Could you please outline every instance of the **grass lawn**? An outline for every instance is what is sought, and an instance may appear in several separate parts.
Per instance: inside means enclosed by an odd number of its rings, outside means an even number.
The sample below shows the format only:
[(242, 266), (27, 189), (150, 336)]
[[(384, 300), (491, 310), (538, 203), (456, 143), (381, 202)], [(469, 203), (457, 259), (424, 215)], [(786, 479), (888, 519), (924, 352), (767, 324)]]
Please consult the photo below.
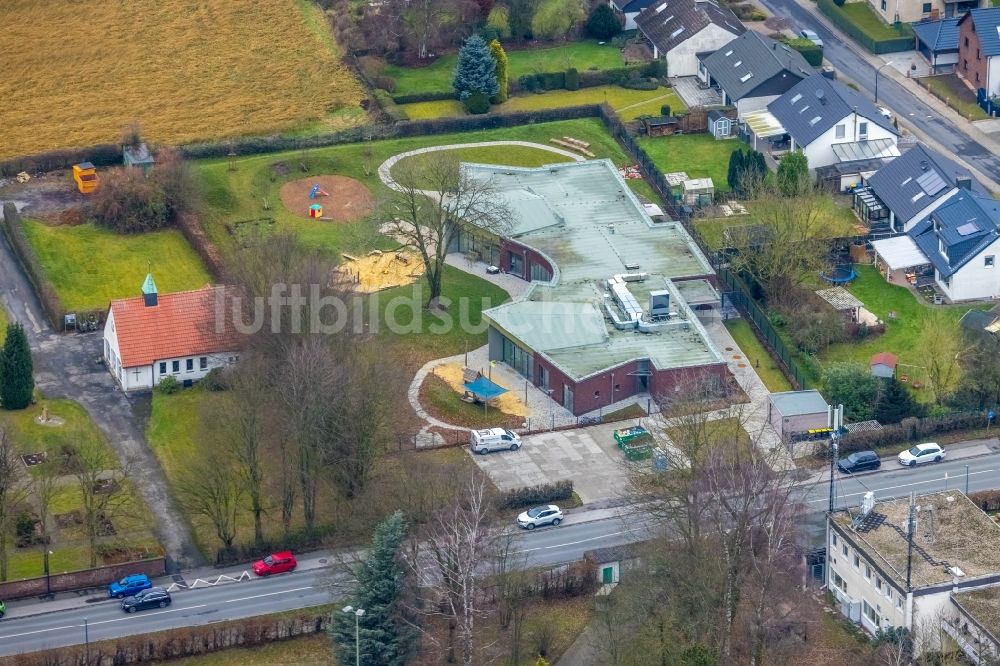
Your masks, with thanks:
[[(152, 142), (173, 144), (226, 136), (269, 133), (310, 126), (334, 129), (365, 121), (359, 103), (365, 92), (341, 59), (322, 9), (310, 0), (229, 0), (193, 4), (184, 0), (139, 0), (127, 3), (44, 3), (16, 0), (0, 3), (0, 24), (8, 27), (3, 69), (9, 72), (31, 72), (31, 86), (23, 86), (23, 76), (5, 76), (0, 81), (0, 158), (36, 153), (57, 148), (119, 142), (122, 128), (134, 119), (140, 122), (144, 133)], [(52, 30), (55, 25), (73, 26), (73, 30)]]
[[(644, 115), (659, 115), (661, 106), (665, 104), (670, 106), (672, 112), (683, 111), (687, 108), (672, 89), (662, 88), (650, 91), (628, 89), (617, 86), (598, 86), (574, 91), (556, 90), (535, 94), (525, 94), (512, 97), (505, 103), (491, 107), (492, 112), (506, 112), (536, 110), (607, 102), (617, 111), (623, 120), (632, 120)], [(400, 105), (412, 119), (425, 119), (446, 116), (460, 116), (467, 115), (463, 106), (457, 99)]]
[[(576, 67), (579, 71), (611, 69), (624, 66), (625, 62), (619, 49), (609, 44), (601, 45), (591, 39), (548, 48), (516, 50), (507, 51), (509, 79), (514, 80), (525, 74), (564, 71), (570, 67)], [(453, 75), (457, 62), (457, 54), (449, 54), (439, 58), (429, 65), (422, 67), (405, 67), (382, 64), (380, 74), (395, 79), (394, 95), (405, 95), (429, 92), (451, 92)], [(369, 68), (378, 71), (378, 61), (369, 61)]]
[[(569, 157), (545, 150), (524, 146), (499, 145), (456, 149), (447, 153), (459, 161), (488, 164), (501, 164), (524, 167), (535, 167), (551, 164), (572, 161)], [(438, 157), (440, 153), (431, 152), (418, 154), (402, 159), (393, 166), (392, 176), (401, 182), (407, 182), (399, 177), (401, 170), (412, 168), (414, 173), (419, 173), (423, 165)], [(415, 185), (423, 187), (430, 187), (430, 183), (422, 183), (418, 180)]]
[(867, 35), (877, 41), (893, 39), (901, 37), (913, 37), (913, 30), (908, 24), (900, 23), (898, 28), (884, 23), (871, 7), (866, 2), (855, 2), (853, 3), (846, 3), (838, 8), (847, 18)]
[(332, 654), (330, 641), (324, 632), (279, 641), (275, 641), (251, 648), (232, 648), (208, 654), (163, 662), (175, 666), (337, 666), (338, 662)]
[[(840, 199), (834, 196), (824, 196), (821, 203), (822, 208), (819, 214), (824, 218), (821, 225), (826, 231), (827, 236), (833, 238), (855, 235), (854, 228), (858, 221), (845, 199)], [(706, 243), (713, 249), (720, 249), (726, 246), (725, 232), (727, 228), (743, 226), (754, 223), (754, 202), (750, 201), (746, 203), (750, 215), (722, 218), (707, 218), (694, 220), (693, 225)]]
[(123, 235), (89, 224), (74, 226), (49, 226), (33, 220), (25, 220), (25, 230), (30, 243), (58, 294), (64, 308), (70, 312), (107, 308), (112, 299), (138, 295), (140, 286), (151, 264), (158, 289), (164, 293), (198, 288), (212, 281), (200, 259), (178, 230), (167, 230), (135, 235)]
[(792, 386), (763, 345), (755, 335), (749, 323), (742, 319), (732, 319), (725, 322), (726, 328), (732, 336), (747, 360), (754, 369), (769, 391), (774, 392), (788, 391), (792, 390)]
[(525, 418), (499, 411), (494, 408), (486, 409), (482, 406), (463, 401), (461, 395), (457, 392), (443, 379), (437, 376), (427, 376), (421, 386), (420, 397), (421, 405), (433, 416), (449, 424), (474, 429), (498, 427), (511, 428), (521, 428)]
[(712, 178), (717, 192), (724, 192), (729, 190), (727, 179), (728, 166), (731, 153), (739, 149), (743, 144), (736, 140), (715, 140), (710, 134), (687, 134), (678, 136), (643, 138), (638, 139), (639, 145), (647, 152), (654, 163), (663, 173), (678, 172), (686, 172), (689, 178)]
[[(103, 435), (81, 406), (70, 400), (40, 398), (37, 403), (23, 410), (0, 412), (0, 426), (6, 427), (13, 438), (18, 455), (46, 452), (51, 456), (59, 456), (65, 446), (96, 446), (111, 450)], [(102, 543), (127, 547), (158, 554), (159, 548), (151, 529), (152, 516), (141, 500), (133, 496), (131, 509), (124, 515), (112, 518), (117, 536), (102, 539)], [(84, 531), (79, 527), (58, 528), (53, 520), (50, 524), (51, 548), (50, 571), (55, 572), (78, 570), (89, 567), (89, 550)], [(13, 580), (43, 575), (43, 564), (39, 546), (34, 546), (23, 549), (12, 548), (9, 554), (9, 578)], [(51, 506), (51, 515), (59, 515), (82, 509), (80, 493), (75, 477), (67, 476), (60, 480), (61, 489)], [(44, 406), (48, 407), (50, 416), (65, 419), (62, 426), (41, 425), (34, 421), (41, 414)]]
[(962, 115), (973, 120), (990, 118), (986, 113), (976, 102), (976, 95), (963, 84), (955, 74), (942, 75), (921, 78), (917, 81), (943, 100), (947, 100), (948, 104)]

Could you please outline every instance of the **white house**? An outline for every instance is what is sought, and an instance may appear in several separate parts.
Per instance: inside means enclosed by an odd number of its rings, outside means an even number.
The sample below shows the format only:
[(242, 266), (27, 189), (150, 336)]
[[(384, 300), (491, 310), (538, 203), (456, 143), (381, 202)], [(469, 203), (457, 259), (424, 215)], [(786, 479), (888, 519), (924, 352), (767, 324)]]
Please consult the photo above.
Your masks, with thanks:
[(937, 649), (940, 634), (959, 624), (955, 599), (968, 606), (969, 590), (993, 590), (1000, 581), (1000, 526), (959, 490), (918, 496), (912, 507), (908, 498), (878, 503), (870, 492), (860, 506), (834, 512), (827, 517), (827, 583), (843, 614), (872, 634), (893, 627), (902, 627), (917, 632), (917, 648)]
[(883, 116), (867, 98), (851, 88), (818, 74), (814, 74), (798, 83), (768, 105), (767, 112), (773, 122), (777, 123), (791, 139), (791, 149), (800, 148), (806, 155), (810, 170), (838, 163), (900, 156), (897, 141), (899, 133), (890, 120)]
[(666, 59), (667, 73), (670, 77), (696, 76), (699, 68), (698, 55), (714, 51), (724, 46), (745, 32), (746, 28), (731, 10), (721, 6), (713, 0), (664, 0), (658, 4), (650, 5), (635, 17), (636, 26), (649, 43), (656, 58)]
[(168, 375), (185, 385), (202, 378), (212, 369), (234, 363), (238, 358), (239, 340), (230, 323), (217, 317), (218, 299), (224, 295), (224, 287), (207, 287), (197, 290), (159, 295), (150, 273), (142, 286), (142, 296), (112, 301), (104, 328), (104, 359), (107, 367), (124, 391), (150, 390)]
[(609, 4), (622, 23), (623, 29), (627, 31), (636, 29), (636, 16), (643, 10), (658, 1), (656, 0), (608, 0)]

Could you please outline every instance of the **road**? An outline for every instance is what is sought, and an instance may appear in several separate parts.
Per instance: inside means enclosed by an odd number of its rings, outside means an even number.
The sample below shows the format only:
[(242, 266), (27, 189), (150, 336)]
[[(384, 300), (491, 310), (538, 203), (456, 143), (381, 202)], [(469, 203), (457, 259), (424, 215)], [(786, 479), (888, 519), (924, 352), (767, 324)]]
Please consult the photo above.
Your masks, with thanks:
[[(905, 121), (937, 142), (944, 148), (996, 181), (1000, 182), (1000, 157), (970, 137), (966, 132), (940, 117), (935, 110), (883, 71), (878, 80), (879, 103), (889, 107), (899, 116), (901, 123)], [(862, 47), (833, 32), (817, 17), (819, 9), (806, 9), (794, 0), (762, 0), (763, 5), (774, 15), (787, 18), (797, 30), (804, 27), (814, 30), (824, 42), (824, 57), (838, 70), (854, 82), (873, 99), (875, 84), (875, 68), (858, 53)]]
[[(251, 616), (310, 607), (335, 601), (352, 582), (342, 567), (334, 571), (322, 565), (327, 560), (320, 555), (313, 563), (301, 561), (301, 568), (294, 572), (264, 579), (256, 579), (172, 592), (173, 602), (167, 609), (142, 611), (129, 615), (120, 610), (120, 602), (97, 595), (74, 607), (38, 615), (22, 616), (45, 605), (35, 602), (8, 603), (8, 617), (0, 621), (0, 657), (84, 643), (85, 618), (90, 642), (187, 626), (194, 626)], [(627, 528), (619, 518), (605, 510), (603, 519), (573, 523), (580, 518), (568, 515), (566, 523), (556, 528), (548, 527), (518, 534), (520, 550), (529, 566), (551, 565), (581, 559), (586, 550), (636, 541), (649, 537), (640, 529)], [(222, 571), (236, 579), (243, 570)], [(170, 578), (156, 584), (170, 585)]]

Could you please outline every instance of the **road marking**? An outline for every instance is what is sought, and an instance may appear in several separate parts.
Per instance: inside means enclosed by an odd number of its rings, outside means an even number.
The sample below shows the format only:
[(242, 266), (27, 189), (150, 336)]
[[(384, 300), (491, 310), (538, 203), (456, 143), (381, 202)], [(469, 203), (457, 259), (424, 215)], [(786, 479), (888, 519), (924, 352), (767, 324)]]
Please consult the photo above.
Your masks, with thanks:
[[(900, 485), (871, 489), (876, 493), (904, 488), (931, 483), (939, 483), (945, 480), (944, 476), (941, 477), (928, 479)], [(965, 474), (961, 472), (955, 475), (947, 477), (950, 480), (954, 480), (958, 482), (952, 490), (960, 490), (959, 485)], [(842, 494), (838, 493), (838, 498), (844, 498), (859, 495), (863, 495), (867, 490), (847, 493)], [(968, 475), (970, 477), (977, 475), (994, 473), (998, 470), (991, 469), (972, 472), (971, 470)], [(830, 498), (826, 497), (807, 501), (807, 503), (828, 502)]]
[(14, 634), (9, 634), (0, 636), (0, 639), (5, 639), (33, 635), (47, 632), (64, 630), (76, 628), (76, 625), (70, 625), (68, 626), (52, 628)]
[(314, 586), (305, 586), (307, 587), (296, 588), (288, 590), (279, 591), (250, 596), (237, 599), (226, 600), (225, 603), (230, 603), (277, 595), (282, 594), (286, 594), (306, 590), (313, 589)]
[(631, 530), (625, 530), (623, 531), (615, 532), (601, 535), (577, 541), (551, 545), (515, 551), (515, 553), (525, 553), (539, 550), (552, 549), (567, 546), (577, 545), (588, 542), (603, 539), (608, 537), (631, 533)]
[[(206, 607), (207, 603), (198, 605), (181, 608), (175, 608), (143, 613), (141, 617), (148, 617), (162, 614), (180, 612)], [(88, 622), (88, 626), (124, 621), (136, 616), (136, 614), (128, 614), (123, 617), (106, 620), (92, 622)], [(85, 625), (75, 625), (78, 627), (82, 627)]]

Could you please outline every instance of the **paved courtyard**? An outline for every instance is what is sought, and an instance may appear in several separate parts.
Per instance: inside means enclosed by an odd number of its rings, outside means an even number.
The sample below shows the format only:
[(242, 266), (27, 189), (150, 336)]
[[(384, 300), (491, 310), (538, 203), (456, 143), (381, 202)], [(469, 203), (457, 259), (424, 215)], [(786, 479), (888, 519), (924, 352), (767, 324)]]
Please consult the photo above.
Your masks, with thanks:
[(627, 488), (627, 474), (623, 456), (612, 438), (615, 429), (633, 425), (636, 421), (624, 421), (570, 430), (550, 432), (523, 436), (523, 446), (518, 452), (498, 452), (485, 455), (475, 455), (474, 459), (500, 490), (534, 486), (568, 479), (573, 481), (575, 490), (586, 505), (618, 499)]
[(689, 108), (700, 106), (722, 105), (722, 96), (720, 90), (713, 88), (702, 88), (697, 77), (691, 76), (671, 79), (675, 91)]

